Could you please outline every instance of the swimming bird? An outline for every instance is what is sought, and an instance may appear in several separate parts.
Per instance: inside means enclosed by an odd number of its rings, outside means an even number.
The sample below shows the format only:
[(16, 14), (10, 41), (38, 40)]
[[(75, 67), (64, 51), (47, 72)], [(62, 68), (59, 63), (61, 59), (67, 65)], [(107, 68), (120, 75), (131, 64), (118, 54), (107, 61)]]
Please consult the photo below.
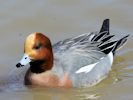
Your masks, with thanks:
[(52, 45), (50, 40), (48, 37), (41, 33), (37, 32), (30, 34), (26, 39), (24, 46), (24, 55), (21, 60), (16, 66), (19, 68), (29, 64), (30, 66), (25, 76), (25, 80), (24, 84), (27, 85), (41, 86), (48, 87), (77, 87), (92, 86), (98, 83), (105, 78), (106, 78), (110, 70), (113, 63), (113, 59), (116, 51), (117, 50), (125, 44), (129, 35), (127, 35), (122, 38), (118, 40), (113, 40), (114, 35), (110, 34), (109, 27), (109, 19), (105, 19), (99, 32), (93, 32), (82, 34), (78, 36), (60, 41)]

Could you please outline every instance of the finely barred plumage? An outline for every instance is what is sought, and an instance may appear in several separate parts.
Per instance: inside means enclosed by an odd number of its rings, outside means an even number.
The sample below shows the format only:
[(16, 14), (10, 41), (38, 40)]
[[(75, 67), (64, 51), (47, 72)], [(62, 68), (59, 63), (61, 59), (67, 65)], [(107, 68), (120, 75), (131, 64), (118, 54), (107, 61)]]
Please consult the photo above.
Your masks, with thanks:
[[(77, 87), (80, 86), (88, 86), (93, 85), (102, 80), (111, 69), (111, 68), (113, 61), (113, 55), (117, 49), (123, 45), (126, 42), (128, 35), (119, 40), (115, 40), (115, 42), (112, 38), (116, 35), (110, 35), (109, 28), (109, 19), (104, 20), (101, 30), (99, 31), (101, 32), (96, 32), (86, 33), (73, 38), (70, 38), (63, 41), (59, 41), (59, 42), (53, 45), (54, 56), (55, 58), (55, 63), (53, 69), (58, 75), (60, 77), (62, 76), (64, 72), (70, 73), (69, 74), (70, 76), (73, 81), (73, 85)], [(80, 80), (78, 83), (77, 80)], [(86, 78), (81, 78), (84, 77)]]

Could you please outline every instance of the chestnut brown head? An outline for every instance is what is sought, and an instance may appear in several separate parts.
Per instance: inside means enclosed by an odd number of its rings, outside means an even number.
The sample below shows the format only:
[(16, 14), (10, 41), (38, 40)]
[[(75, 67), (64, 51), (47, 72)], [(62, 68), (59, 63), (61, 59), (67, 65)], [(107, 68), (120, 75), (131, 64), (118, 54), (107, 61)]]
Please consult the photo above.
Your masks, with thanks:
[(53, 64), (53, 55), (51, 43), (49, 39), (49, 38), (44, 35), (40, 33), (35, 32), (35, 33), (30, 34), (26, 39), (24, 47), (24, 55), (22, 59), (16, 66), (19, 67), (24, 66), (29, 63), (30, 63), (31, 67), (30, 65), (31, 70), (36, 70), (38, 69), (42, 71), (49, 70), (52, 68)]

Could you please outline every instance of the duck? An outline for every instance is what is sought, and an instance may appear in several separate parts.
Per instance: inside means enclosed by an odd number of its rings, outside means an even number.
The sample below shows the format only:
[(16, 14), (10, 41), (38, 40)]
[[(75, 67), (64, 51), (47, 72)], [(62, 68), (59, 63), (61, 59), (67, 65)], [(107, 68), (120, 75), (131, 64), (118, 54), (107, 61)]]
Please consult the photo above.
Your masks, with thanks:
[(109, 29), (109, 19), (105, 19), (99, 32), (93, 32), (82, 34), (78, 36), (62, 40), (52, 45), (52, 44), (49, 38), (45, 35), (41, 33), (37, 32), (31, 33), (26, 39), (24, 45), (24, 55), (22, 58), (16, 65), (17, 68), (20, 68), (29, 64), (29, 67), (25, 75), (24, 80), (24, 85), (38, 86), (45, 87), (64, 87), (68, 88), (73, 87), (85, 87), (94, 86), (107, 77), (111, 69), (116, 51), (123, 46), (126, 42), (129, 35), (127, 35), (121, 38), (122, 39), (115, 40), (112, 38), (116, 35), (111, 35)]

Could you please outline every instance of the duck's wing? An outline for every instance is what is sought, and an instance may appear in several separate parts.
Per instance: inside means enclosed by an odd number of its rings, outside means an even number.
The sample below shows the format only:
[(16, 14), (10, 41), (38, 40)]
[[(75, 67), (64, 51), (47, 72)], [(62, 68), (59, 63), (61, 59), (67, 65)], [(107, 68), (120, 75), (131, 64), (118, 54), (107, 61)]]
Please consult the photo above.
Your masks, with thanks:
[(91, 40), (97, 33), (98, 32), (93, 32), (91, 33), (86, 33), (73, 38), (66, 39), (62, 41), (60, 41), (57, 43), (53, 45), (53, 49), (54, 53), (60, 52), (60, 53), (70, 50), (70, 49), (80, 47), (80, 48), (88, 44), (89, 45)]
[(61, 66), (67, 66), (64, 68), (72, 67), (74, 69), (75, 66), (76, 70), (75, 68), (76, 71), (77, 69), (87, 65), (92, 65), (87, 67), (93, 68), (102, 58), (106, 57), (109, 53), (113, 53), (115, 52), (117, 48), (121, 47), (127, 40), (128, 35), (119, 40), (113, 41), (111, 40), (114, 35), (110, 35), (109, 30), (109, 19), (105, 19), (107, 20), (104, 20), (102, 27), (100, 30), (100, 32), (96, 32), (86, 33), (73, 38), (65, 39), (67, 40), (60, 41), (57, 43), (53, 45), (53, 50), (55, 59), (59, 61)]

